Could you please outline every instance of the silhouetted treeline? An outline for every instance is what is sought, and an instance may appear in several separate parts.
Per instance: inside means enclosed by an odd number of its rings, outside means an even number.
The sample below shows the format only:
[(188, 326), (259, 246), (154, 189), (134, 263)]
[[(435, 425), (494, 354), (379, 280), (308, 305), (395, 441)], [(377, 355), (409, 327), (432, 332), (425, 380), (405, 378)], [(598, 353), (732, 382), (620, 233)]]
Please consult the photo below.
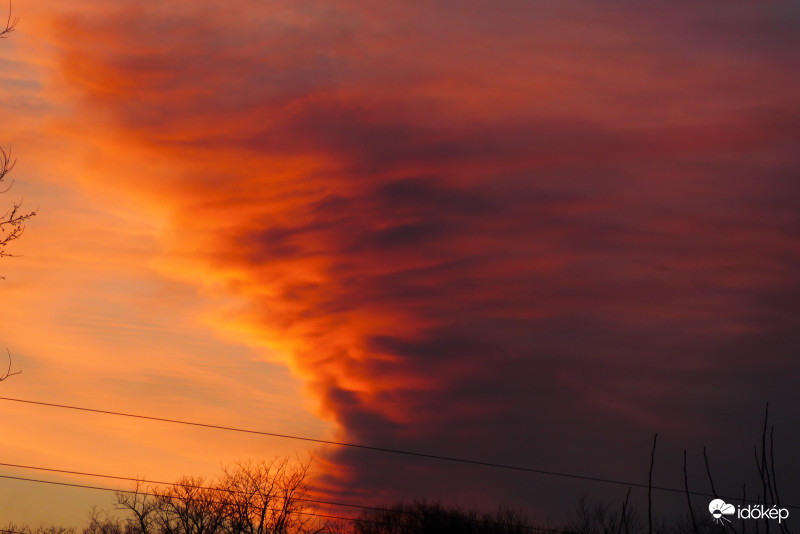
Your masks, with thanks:
[[(201, 494), (208, 491), (194, 487), (200, 479), (183, 479), (182, 486), (167, 498), (147, 496), (139, 492), (128, 494), (127, 501), (112, 511), (92, 510), (88, 527), (82, 528), (82, 534), (377, 534), (647, 534), (648, 528), (638, 512), (629, 506), (625, 507), (580, 499), (566, 524), (548, 524), (532, 522), (524, 512), (502, 507), (492, 512), (483, 512), (476, 509), (445, 505), (440, 502), (420, 500), (367, 510), (351, 520), (331, 520), (329, 511), (304, 508), (309, 503), (299, 500), (284, 510), (278, 503), (283, 500), (279, 487), (274, 507), (267, 504), (264, 493), (251, 494), (251, 501), (241, 494), (236, 501), (217, 500), (221, 495)], [(654, 525), (653, 534), (742, 534), (714, 524), (708, 511), (697, 509), (694, 524), (688, 515), (671, 523), (660, 521)], [(2, 528), (8, 534), (78, 534), (75, 529), (52, 527), (28, 528), (10, 524)], [(755, 532), (755, 523), (747, 532)], [(782, 534), (777, 527), (774, 534)]]
[[(110, 511), (92, 510), (88, 526), (80, 530), (57, 527), (29, 527), (7, 524), (0, 529), (5, 534), (353, 534), (648, 534), (649, 528), (641, 513), (631, 507), (581, 499), (566, 523), (548, 524), (531, 521), (524, 512), (502, 507), (492, 513), (421, 500), (366, 510), (356, 517), (348, 520), (331, 519), (330, 510), (307, 509), (308, 502), (299, 499), (285, 508), (280, 506), (282, 490), (278, 487), (276, 506), (266, 505), (265, 492), (249, 501), (241, 494), (238, 501), (216, 500), (222, 494), (201, 496), (206, 490), (195, 488), (196, 479), (183, 479), (184, 485), (166, 498), (162, 496), (154, 497), (140, 493), (129, 494), (128, 501)], [(715, 524), (707, 509), (694, 509), (694, 519), (688, 514), (671, 522), (660, 520), (654, 522), (652, 534), (724, 534), (763, 533), (786, 534), (790, 532), (787, 524), (778, 525), (773, 521), (771, 530), (766, 531), (764, 521), (751, 521), (747, 525)]]
[[(630, 491), (622, 503), (607, 504), (581, 499), (567, 522), (561, 525), (534, 523), (523, 512), (504, 507), (488, 512), (447, 505), (434, 501), (417, 500), (383, 507), (367, 507), (355, 518), (333, 505), (310, 497), (306, 483), (310, 464), (283, 458), (267, 461), (239, 463), (225, 469), (220, 477), (212, 481), (201, 477), (184, 477), (172, 485), (138, 483), (130, 490), (117, 492), (116, 506), (110, 511), (92, 510), (88, 526), (83, 529), (83, 534), (628, 534), (790, 534), (789, 522), (761, 517), (760, 519), (711, 514), (714, 502), (733, 508), (718, 499), (707, 455), (703, 450), (705, 466), (714, 501), (697, 504), (690, 493), (684, 450), (684, 474), (687, 509), (685, 515), (670, 522), (653, 520), (651, 498), (643, 511), (637, 511), (629, 501)], [(760, 453), (757, 446), (755, 456), (761, 483), (755, 495), (742, 495), (741, 507), (782, 508), (776, 477), (772, 429), (768, 424), (768, 408), (762, 429)], [(31, 528), (9, 524), (0, 530), (0, 534), (76, 534), (75, 530), (56, 527)], [(654, 438), (650, 470), (651, 474), (656, 455), (656, 442)]]
[(365, 510), (351, 528), (355, 534), (521, 534), (533, 534), (536, 530), (524, 513), (504, 506), (494, 512), (482, 512), (473, 508), (447, 507), (439, 502), (429, 502), (422, 499), (408, 503), (400, 503), (388, 508)]
[(166, 486), (148, 485), (142, 482), (135, 484), (132, 490), (118, 492), (115, 511), (92, 511), (89, 526), (83, 530), (84, 534), (319, 534), (331, 532), (329, 520), (317, 512), (316, 504), (307, 498), (306, 480), (310, 463), (293, 462), (288, 458), (269, 461), (238, 463), (226, 469), (217, 480), (208, 480), (202, 477), (184, 477), (174, 484)]

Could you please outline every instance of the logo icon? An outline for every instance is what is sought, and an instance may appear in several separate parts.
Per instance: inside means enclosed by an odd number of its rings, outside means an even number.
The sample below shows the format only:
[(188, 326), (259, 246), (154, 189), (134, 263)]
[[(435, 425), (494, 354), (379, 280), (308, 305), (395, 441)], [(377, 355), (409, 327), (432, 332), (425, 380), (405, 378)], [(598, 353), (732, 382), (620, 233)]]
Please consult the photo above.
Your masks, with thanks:
[(709, 511), (713, 517), (713, 521), (718, 524), (723, 524), (723, 521), (730, 523), (730, 520), (726, 516), (735, 514), (736, 509), (734, 505), (728, 504), (721, 499), (713, 499), (709, 505)]

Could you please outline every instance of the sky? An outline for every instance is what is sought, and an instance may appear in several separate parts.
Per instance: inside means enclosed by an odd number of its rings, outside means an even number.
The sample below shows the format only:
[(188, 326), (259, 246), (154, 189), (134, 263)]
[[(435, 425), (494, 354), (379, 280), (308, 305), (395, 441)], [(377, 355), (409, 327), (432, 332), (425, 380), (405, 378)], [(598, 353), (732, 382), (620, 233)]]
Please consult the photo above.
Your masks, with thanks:
[[(764, 407), (769, 400), (784, 501), (800, 503), (798, 378), (800, 339), (800, 107), (797, 101), (800, 7), (787, 1), (734, 4), (611, 2), (450, 2), (277, 1), (181, 2), (20, 0), (11, 6), (20, 24), (0, 45), (1, 139), (17, 158), (14, 187), (0, 197), (39, 211), (0, 268), (4, 307), (0, 338), (22, 373), (0, 384), (0, 396), (145, 414), (634, 482), (646, 482), (653, 434), (659, 433), (656, 482), (682, 488), (682, 450), (688, 449), (692, 484), (707, 492), (701, 448), (707, 446), (720, 491), (737, 495), (754, 474), (752, 446), (760, 441)], [(564, 518), (579, 495), (619, 502), (628, 488), (569, 479), (73, 412), (0, 401), (1, 462), (158, 479), (213, 473), (234, 460), (314, 453), (313, 483), (318, 492), (360, 504), (426, 496), (487, 507), (508, 502), (542, 518)], [(105, 493), (0, 479), (0, 516), (5, 521), (81, 524), (91, 504), (111, 502)], [(90, 479), (0, 466), (0, 475), (86, 483)], [(675, 496), (660, 495), (665, 514)]]

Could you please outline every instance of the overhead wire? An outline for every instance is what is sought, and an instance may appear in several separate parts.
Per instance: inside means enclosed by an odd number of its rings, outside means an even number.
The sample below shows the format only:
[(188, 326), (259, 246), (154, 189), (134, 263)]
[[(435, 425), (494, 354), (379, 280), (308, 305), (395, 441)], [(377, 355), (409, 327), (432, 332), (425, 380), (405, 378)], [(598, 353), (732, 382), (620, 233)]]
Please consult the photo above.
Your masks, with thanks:
[[(118, 493), (149, 496), (158, 498), (164, 496), (157, 493), (145, 491), (116, 489), (107, 487), (39, 479), (26, 477), (20, 477), (0, 474), (0, 478), (26, 482), (30, 482)], [(297, 511), (298, 514), (315, 517), (354, 522), (363, 522), (384, 525), (390, 525), (386, 522), (367, 518), (339, 516), (307, 511)], [(398, 514), (414, 514), (414, 511), (391, 510), (393, 509), (358, 505), (337, 503), (319, 500), (300, 498), (293, 498), (297, 501), (331, 505), (350, 506), (359, 508)], [(109, 475), (73, 472), (62, 470), (44, 468), (30, 467), (28, 468), (65, 473), (69, 473), (123, 480), (136, 480), (143, 482), (176, 486), (184, 486), (183, 484), (151, 481), (129, 477), (120, 477)], [(527, 530), (560, 534), (575, 534), (566, 530), (524, 525), (514, 525)], [(195, 489), (215, 490), (224, 493), (230, 493), (230, 490), (189, 484), (184, 487)], [(502, 523), (479, 519), (465, 518), (471, 522), (493, 525), (502, 525)], [(208, 502), (208, 500), (203, 500), (186, 496), (177, 496), (176, 499), (192, 502)], [(28, 466), (8, 464), (0, 464), (6, 466), (25, 468)], [(268, 508), (269, 511), (283, 511), (280, 509)]]
[[(0, 397), (0, 401), (6, 401), (48, 407), (161, 422), (189, 426), (287, 439), (393, 454), (485, 467), (538, 474), (645, 489), (685, 494), (686, 489), (653, 485), (609, 478), (522, 466), (437, 454), (341, 441), (328, 440), (290, 434), (247, 429), (208, 423), (204, 423), (100, 409), (6, 397)], [(721, 498), (732, 500), (741, 500), (741, 497), (727, 496), (695, 491), (687, 492), (694, 496)], [(800, 509), (800, 506), (787, 506), (787, 508)], [(758, 502), (752, 499), (747, 502)]]

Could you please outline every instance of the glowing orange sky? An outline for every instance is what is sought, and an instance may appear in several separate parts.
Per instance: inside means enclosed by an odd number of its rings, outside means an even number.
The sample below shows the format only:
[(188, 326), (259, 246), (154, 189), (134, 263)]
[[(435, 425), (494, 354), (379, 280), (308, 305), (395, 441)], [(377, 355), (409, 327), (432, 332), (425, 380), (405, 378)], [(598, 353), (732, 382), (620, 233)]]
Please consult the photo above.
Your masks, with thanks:
[[(631, 453), (642, 452), (655, 429), (670, 434), (676, 447), (730, 442), (740, 413), (753, 420), (768, 396), (791, 421), (795, 394), (800, 249), (796, 46), (797, 8), (768, 3), (720, 8), (681, 2), (662, 8), (631, 3), (510, 3), (507, 9), (479, 2), (381, 5), (358, 2), (252, 3), (147, 4), (131, 1), (74, 5), (20, 3), (21, 29), (2, 45), (4, 133), (20, 159), (14, 191), (41, 210), (17, 249), (24, 257), (2, 263), (4, 298), (14, 303), (0, 327), (0, 335), (26, 373), (2, 385), (4, 395), (135, 411), (569, 470), (632, 478)], [(18, 462), (158, 477), (215, 469), (220, 461), (293, 450), (294, 444), (262, 442), (0, 405), (8, 429), (1, 454)], [(428, 492), (479, 502), (494, 494), (541, 511), (553, 505), (543, 491), (491, 473), (477, 486), (455, 471), (430, 479), (433, 466), (323, 449), (317, 482), (331, 491), (361, 496), (413, 496), (423, 478)], [(735, 448), (718, 453), (728, 460), (740, 452)]]

